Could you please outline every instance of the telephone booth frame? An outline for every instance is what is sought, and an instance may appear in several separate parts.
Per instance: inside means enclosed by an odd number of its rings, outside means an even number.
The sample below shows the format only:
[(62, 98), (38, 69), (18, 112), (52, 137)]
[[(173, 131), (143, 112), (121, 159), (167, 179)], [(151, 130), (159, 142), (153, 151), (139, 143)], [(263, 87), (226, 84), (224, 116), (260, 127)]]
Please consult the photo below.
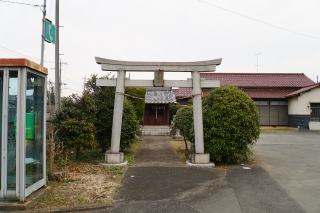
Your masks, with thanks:
[(26, 59), (0, 59), (0, 107), (1, 111), (0, 122), (0, 135), (1, 141), (0, 146), (1, 150), (0, 154), (1, 164), (0, 174), (1, 178), (0, 193), (0, 199), (17, 199), (21, 202), (25, 202), (27, 196), (42, 187), (46, 185), (46, 110), (47, 76), (48, 72), (47, 68)]

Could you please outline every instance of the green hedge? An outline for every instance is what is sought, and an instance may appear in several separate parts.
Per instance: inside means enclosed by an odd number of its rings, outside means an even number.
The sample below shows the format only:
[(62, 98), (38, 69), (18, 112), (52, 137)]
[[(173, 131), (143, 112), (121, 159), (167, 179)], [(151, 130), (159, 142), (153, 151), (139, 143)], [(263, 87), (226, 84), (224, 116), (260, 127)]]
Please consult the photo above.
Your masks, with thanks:
[[(102, 149), (103, 154), (111, 144), (111, 140), (113, 117), (115, 94), (115, 87), (104, 87), (96, 86), (96, 79), (98, 79), (97, 75), (92, 75), (90, 79), (86, 82), (86, 93), (90, 95), (95, 101), (97, 108), (96, 119), (94, 124), (96, 128), (96, 133), (95, 137)], [(123, 149), (127, 147), (129, 143), (134, 142), (135, 135), (139, 129), (139, 121), (136, 114), (136, 109), (130, 101), (125, 97), (124, 104), (123, 112), (122, 127), (120, 147)], [(108, 73), (107, 75), (102, 77), (102, 79), (109, 79), (113, 77)], [(140, 90), (143, 91), (144, 88)]]
[(187, 143), (186, 141), (187, 139), (193, 141), (193, 118), (193, 109), (192, 105), (187, 105), (189, 106), (184, 106), (179, 109), (176, 114), (174, 118), (174, 128), (179, 129), (180, 129), (182, 135), (183, 135), (186, 147), (186, 151), (188, 149), (187, 147)]
[[(142, 124), (144, 119), (145, 101), (143, 100), (138, 99), (130, 97), (127, 96), (127, 99), (131, 101), (134, 107), (140, 124)], [(141, 98), (145, 98), (146, 90), (144, 87), (126, 87), (125, 89), (125, 93), (133, 96)]]
[(176, 115), (177, 111), (181, 108), (181, 105), (177, 103), (178, 104), (170, 104), (169, 107), (169, 123), (171, 126), (171, 121), (173, 120), (173, 116)]
[(215, 162), (239, 162), (248, 160), (251, 153), (252, 153), (251, 148), (259, 137), (260, 133), (260, 121), (258, 112), (254, 102), (247, 94), (236, 87), (229, 85), (215, 89), (203, 98), (203, 115), (204, 137), (205, 152), (210, 153), (211, 159)]

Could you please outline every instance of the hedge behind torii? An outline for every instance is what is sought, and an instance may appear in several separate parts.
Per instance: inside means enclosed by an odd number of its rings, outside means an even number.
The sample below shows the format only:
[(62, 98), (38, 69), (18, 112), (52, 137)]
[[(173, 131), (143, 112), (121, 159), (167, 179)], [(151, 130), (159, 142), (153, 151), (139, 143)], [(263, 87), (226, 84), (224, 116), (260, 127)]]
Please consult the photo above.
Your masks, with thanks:
[(209, 153), (213, 162), (239, 162), (248, 160), (250, 155), (252, 152), (251, 148), (259, 137), (260, 133), (260, 120), (258, 112), (254, 102), (247, 94), (236, 87), (227, 84), (226, 86), (218, 88), (206, 95), (203, 100), (203, 114), (204, 140), (205, 152)]

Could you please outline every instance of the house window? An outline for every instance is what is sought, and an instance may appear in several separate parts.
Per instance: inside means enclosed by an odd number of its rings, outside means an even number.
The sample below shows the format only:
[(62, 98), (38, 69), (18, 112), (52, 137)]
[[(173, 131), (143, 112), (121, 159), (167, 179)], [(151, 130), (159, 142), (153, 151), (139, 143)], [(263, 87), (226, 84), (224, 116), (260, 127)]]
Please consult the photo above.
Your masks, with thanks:
[(269, 105), (269, 101), (254, 101), (255, 103), (255, 105)]
[(310, 106), (311, 110), (311, 114), (310, 115), (311, 121), (318, 122), (320, 122), (320, 103), (311, 103)]

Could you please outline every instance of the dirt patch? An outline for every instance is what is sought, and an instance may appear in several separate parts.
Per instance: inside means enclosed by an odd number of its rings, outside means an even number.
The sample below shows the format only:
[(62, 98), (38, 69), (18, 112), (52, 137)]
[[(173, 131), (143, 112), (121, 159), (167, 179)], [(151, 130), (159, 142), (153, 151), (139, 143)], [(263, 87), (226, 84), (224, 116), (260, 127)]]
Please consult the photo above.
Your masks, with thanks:
[[(185, 165), (186, 163), (186, 161), (189, 160), (190, 150), (190, 142), (188, 141), (187, 140), (188, 150), (186, 150), (185, 143), (184, 141), (174, 141), (171, 139), (170, 141), (175, 149), (177, 154), (183, 162)], [(214, 168), (206, 168), (212, 170), (217, 170), (226, 171), (229, 169), (230, 165), (223, 163), (217, 163)]]
[(57, 159), (55, 167), (58, 169), (62, 170), (66, 175), (63, 182), (52, 182), (47, 184), (53, 188), (50, 194), (38, 201), (38, 203), (30, 210), (34, 211), (38, 211), (42, 209), (48, 209), (80, 206), (87, 205), (102, 205), (113, 204), (113, 199), (115, 194), (121, 187), (121, 181), (118, 181), (120, 177), (134, 161), (134, 157), (140, 145), (140, 141), (135, 144), (132, 144), (130, 148), (124, 150), (125, 160), (128, 160), (128, 166), (124, 167), (112, 167), (100, 166), (99, 163), (104, 161), (104, 155), (93, 151), (85, 153), (82, 158), (82, 162), (77, 162), (73, 160), (73, 155), (66, 159)]
[(190, 142), (187, 142), (188, 150), (186, 150), (185, 142), (183, 141), (175, 141), (171, 139), (170, 140), (170, 141), (176, 151), (177, 154), (183, 162), (185, 165), (186, 163), (186, 161), (189, 160), (190, 150)]
[(53, 188), (51, 193), (46, 197), (42, 199), (35, 205), (34, 210), (41, 208), (70, 206), (69, 207), (81, 204), (104, 204), (112, 202), (113, 198), (112, 196), (117, 188), (121, 185), (114, 182), (116, 177), (122, 174), (121, 170), (125, 167), (112, 167), (108, 168), (95, 165), (86, 164), (88, 165), (82, 165), (82, 169), (72, 164), (72, 168), (80, 171), (79, 173), (75, 172), (70, 174), (70, 176), (62, 183), (58, 182), (51, 185)]

